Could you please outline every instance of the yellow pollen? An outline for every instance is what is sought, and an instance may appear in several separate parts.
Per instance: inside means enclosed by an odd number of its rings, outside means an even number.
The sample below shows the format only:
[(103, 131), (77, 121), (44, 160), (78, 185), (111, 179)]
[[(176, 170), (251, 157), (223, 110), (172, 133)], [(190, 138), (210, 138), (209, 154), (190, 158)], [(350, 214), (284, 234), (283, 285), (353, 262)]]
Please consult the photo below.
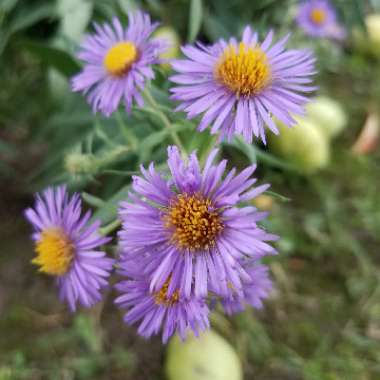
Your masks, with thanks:
[(35, 250), (38, 256), (32, 260), (32, 263), (40, 266), (39, 271), (52, 275), (61, 276), (67, 272), (71, 264), (74, 254), (74, 247), (71, 241), (61, 229), (57, 228), (51, 228), (43, 231), (40, 238), (36, 243)]
[(172, 294), (170, 298), (168, 298), (167, 291), (168, 293), (168, 288), (171, 277), (169, 277), (162, 287), (158, 292), (154, 294), (155, 304), (160, 305), (171, 306), (178, 302), (179, 298), (179, 291), (177, 290)]
[(268, 60), (266, 54), (258, 47), (252, 48), (246, 46), (242, 41), (237, 48), (231, 44), (225, 49), (215, 70), (215, 76), (217, 80), (239, 96), (249, 96), (258, 93), (268, 86), (271, 79), (271, 72)]
[(318, 25), (322, 24), (326, 19), (326, 12), (322, 9), (313, 9), (310, 15), (312, 22)]
[(193, 195), (184, 194), (180, 194), (173, 202), (164, 218), (165, 226), (173, 231), (172, 240), (178, 247), (192, 250), (207, 249), (215, 244), (215, 240), (217, 236), (223, 229), (223, 225), (219, 213), (212, 206), (212, 202), (197, 194)]
[(137, 60), (138, 56), (138, 51), (135, 45), (131, 42), (120, 42), (113, 46), (108, 50), (106, 54), (103, 62), (106, 69), (108, 73), (114, 76), (118, 77), (127, 74), (132, 64)]

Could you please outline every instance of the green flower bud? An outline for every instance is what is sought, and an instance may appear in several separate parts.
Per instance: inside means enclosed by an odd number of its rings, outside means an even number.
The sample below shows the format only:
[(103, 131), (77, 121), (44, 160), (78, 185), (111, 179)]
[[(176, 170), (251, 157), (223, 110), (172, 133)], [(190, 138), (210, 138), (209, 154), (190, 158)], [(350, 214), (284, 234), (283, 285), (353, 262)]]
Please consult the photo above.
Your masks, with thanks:
[(90, 154), (85, 154), (74, 152), (67, 154), (64, 160), (64, 166), (67, 172), (72, 175), (75, 176), (85, 175), (89, 175), (93, 174), (97, 172), (98, 166), (97, 162), (94, 156)]
[(330, 155), (329, 141), (313, 121), (307, 119), (296, 117), (298, 123), (292, 129), (277, 121), (280, 132), (279, 137), (273, 134), (269, 135), (269, 148), (274, 152), (285, 159), (301, 172), (307, 174), (312, 173), (324, 167), (329, 163)]
[(344, 129), (347, 124), (347, 117), (344, 111), (339, 103), (332, 99), (328, 97), (321, 96), (316, 98), (308, 104), (307, 109), (307, 119), (311, 120), (320, 127), (320, 129), (327, 138), (331, 138), (336, 136)]
[(242, 380), (242, 370), (240, 361), (232, 346), (215, 332), (209, 331), (204, 333), (198, 338), (191, 336), (183, 343), (178, 337), (174, 337), (169, 344), (166, 361), (166, 372), (168, 380)]

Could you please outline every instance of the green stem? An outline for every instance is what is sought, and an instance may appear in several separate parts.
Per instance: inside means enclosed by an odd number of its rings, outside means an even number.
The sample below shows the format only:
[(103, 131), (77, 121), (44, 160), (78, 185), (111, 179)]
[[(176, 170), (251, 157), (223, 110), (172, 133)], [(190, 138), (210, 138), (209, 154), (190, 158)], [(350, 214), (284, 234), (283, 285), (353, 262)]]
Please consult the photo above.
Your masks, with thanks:
[(114, 220), (114, 221), (99, 229), (100, 234), (105, 236), (112, 232), (116, 229), (121, 225), (121, 221), (118, 219)]
[(150, 106), (156, 110), (157, 114), (166, 128), (168, 128), (169, 131), (172, 139), (174, 143), (178, 146), (183, 153), (186, 153), (186, 150), (179, 137), (177, 133), (172, 126), (171, 122), (170, 121), (166, 115), (160, 108), (148, 89), (145, 89), (144, 92), (145, 97)]
[(118, 126), (126, 141), (127, 142), (129, 143), (133, 150), (136, 150), (138, 146), (138, 140), (137, 138), (130, 128), (126, 125), (121, 115), (120, 111), (116, 111), (116, 119)]

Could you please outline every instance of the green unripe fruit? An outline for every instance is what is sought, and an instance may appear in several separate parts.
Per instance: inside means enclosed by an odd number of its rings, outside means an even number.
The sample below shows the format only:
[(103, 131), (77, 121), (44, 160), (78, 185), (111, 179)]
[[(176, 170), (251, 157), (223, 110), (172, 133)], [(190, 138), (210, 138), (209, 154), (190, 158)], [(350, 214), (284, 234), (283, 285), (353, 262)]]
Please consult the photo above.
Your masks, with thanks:
[(307, 118), (312, 121), (319, 126), (322, 133), (324, 133), (327, 138), (331, 138), (336, 136), (344, 129), (347, 124), (347, 117), (344, 111), (338, 102), (330, 98), (326, 97), (320, 96), (308, 103), (306, 111), (307, 113)]
[(328, 140), (315, 123), (310, 120), (302, 118), (296, 118), (298, 123), (292, 129), (280, 122), (276, 122), (280, 132), (279, 136), (271, 134), (269, 137), (269, 148), (274, 152), (286, 160), (302, 173), (309, 174), (328, 165), (330, 158), (330, 150)]
[(373, 50), (374, 51), (380, 55), (380, 13), (376, 13), (378, 14), (372, 14), (368, 15), (365, 19), (366, 28), (367, 28), (369, 42), (371, 43)]
[(380, 13), (374, 13), (366, 16), (365, 20), (364, 20), (367, 32), (367, 34), (363, 31), (356, 28), (353, 33), (354, 38), (355, 46), (358, 50), (364, 53), (368, 53), (378, 57), (380, 57)]
[(232, 346), (215, 332), (209, 331), (204, 333), (198, 338), (191, 336), (183, 343), (178, 337), (174, 337), (169, 343), (165, 367), (168, 380), (242, 380), (242, 370), (240, 361)]

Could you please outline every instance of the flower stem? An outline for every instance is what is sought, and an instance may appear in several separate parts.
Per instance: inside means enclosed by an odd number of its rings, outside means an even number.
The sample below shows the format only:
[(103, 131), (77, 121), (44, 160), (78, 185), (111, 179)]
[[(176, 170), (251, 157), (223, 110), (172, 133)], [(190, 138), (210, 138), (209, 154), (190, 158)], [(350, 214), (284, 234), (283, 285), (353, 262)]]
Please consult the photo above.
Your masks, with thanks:
[(186, 150), (179, 137), (177, 133), (172, 126), (171, 122), (170, 121), (164, 112), (162, 111), (161, 110), (159, 106), (151, 94), (149, 90), (145, 89), (144, 92), (145, 97), (150, 106), (156, 110), (157, 114), (160, 118), (165, 127), (169, 130), (171, 137), (173, 141), (180, 149), (183, 153), (186, 153)]
[(133, 150), (136, 150), (138, 146), (138, 140), (137, 138), (131, 129), (131, 128), (126, 125), (124, 121), (120, 112), (121, 111), (117, 111), (116, 114), (116, 120), (119, 128), (125, 139), (130, 145)]
[(100, 234), (104, 236), (105, 236), (117, 229), (121, 224), (121, 221), (118, 219), (114, 220), (114, 221), (99, 229)]

